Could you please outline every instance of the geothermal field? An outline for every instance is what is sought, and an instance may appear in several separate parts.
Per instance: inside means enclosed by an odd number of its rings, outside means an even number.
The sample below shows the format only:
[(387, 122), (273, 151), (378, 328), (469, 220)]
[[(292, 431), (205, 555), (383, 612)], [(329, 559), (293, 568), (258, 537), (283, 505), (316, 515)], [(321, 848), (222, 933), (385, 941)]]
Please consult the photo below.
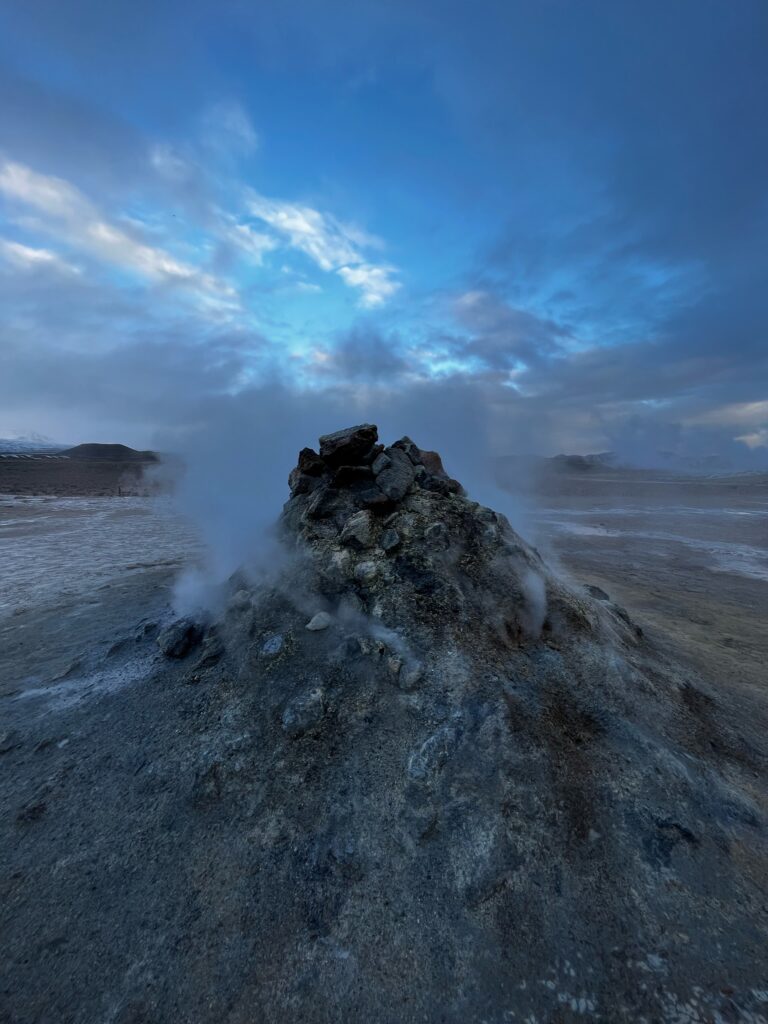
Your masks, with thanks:
[(758, 474), (700, 477), (635, 469), (544, 467), (516, 494), (508, 475), (496, 509), (477, 504), (436, 454), (363, 425), (308, 441), (287, 481), (269, 565), (244, 565), (208, 591), (205, 607), (184, 606), (179, 581), (206, 566), (206, 540), (172, 493), (88, 493), (96, 469), (82, 475), (79, 495), (7, 492), (0, 496), (2, 738), (2, 994), (8, 1022), (484, 1021), (765, 1021), (768, 1017), (768, 849), (767, 756), (768, 477)]

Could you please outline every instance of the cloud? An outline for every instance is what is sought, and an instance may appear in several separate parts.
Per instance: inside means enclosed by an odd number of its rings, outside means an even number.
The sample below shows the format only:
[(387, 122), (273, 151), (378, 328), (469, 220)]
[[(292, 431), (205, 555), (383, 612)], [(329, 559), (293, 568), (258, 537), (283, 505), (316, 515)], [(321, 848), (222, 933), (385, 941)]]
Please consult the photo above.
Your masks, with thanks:
[(224, 241), (230, 244), (246, 256), (250, 262), (256, 265), (261, 265), (266, 253), (275, 249), (278, 244), (277, 240), (268, 234), (255, 231), (252, 226), (246, 223), (239, 222), (236, 217), (220, 210), (219, 215), (220, 233)]
[(476, 359), (490, 369), (510, 369), (521, 363), (527, 366), (536, 365), (556, 354), (561, 354), (564, 342), (569, 338), (569, 330), (551, 320), (512, 306), (497, 295), (483, 290), (471, 290), (461, 294), (452, 302), (452, 312), (459, 326), (471, 332), (470, 338), (461, 345), (462, 356)]
[(60, 178), (41, 174), (24, 165), (7, 160), (0, 163), (0, 192), (10, 201), (45, 215), (45, 219), (33, 222), (35, 227), (53, 236), (66, 245), (120, 269), (133, 272), (156, 281), (179, 284), (202, 291), (208, 299), (231, 305), (236, 302), (236, 294), (231, 286), (194, 266), (176, 258), (162, 248), (149, 245), (105, 218), (77, 188)]
[(258, 145), (258, 136), (249, 116), (241, 104), (234, 100), (228, 99), (211, 104), (205, 109), (202, 118), (203, 143), (221, 155), (247, 156), (255, 151)]
[(400, 283), (394, 279), (397, 269), (388, 265), (373, 264), (364, 257), (362, 249), (372, 247), (381, 248), (381, 241), (353, 227), (343, 224), (334, 217), (305, 205), (270, 199), (250, 190), (247, 199), (247, 208), (252, 215), (268, 225), (285, 239), (289, 246), (305, 254), (323, 271), (337, 273), (347, 285), (362, 291), (360, 304), (368, 309), (380, 306), (400, 288)]
[(365, 308), (373, 308), (383, 305), (385, 301), (394, 295), (401, 285), (391, 277), (396, 273), (396, 269), (390, 266), (384, 265), (359, 264), (354, 266), (346, 266), (339, 268), (338, 272), (346, 284), (361, 290), (362, 296), (360, 304)]
[(47, 267), (68, 273), (80, 273), (80, 269), (72, 264), (62, 259), (59, 255), (48, 249), (31, 247), (8, 239), (0, 239), (0, 255), (8, 262), (23, 270), (32, 270), (36, 268)]

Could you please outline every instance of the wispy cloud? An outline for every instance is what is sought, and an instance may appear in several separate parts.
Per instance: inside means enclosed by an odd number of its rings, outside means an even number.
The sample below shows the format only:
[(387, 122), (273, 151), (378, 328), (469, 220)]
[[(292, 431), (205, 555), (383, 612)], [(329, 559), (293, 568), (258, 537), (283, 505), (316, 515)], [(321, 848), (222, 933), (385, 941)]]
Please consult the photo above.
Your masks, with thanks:
[(247, 155), (255, 151), (258, 145), (258, 135), (247, 112), (238, 101), (227, 99), (209, 105), (202, 115), (203, 143), (223, 155)]
[(334, 217), (306, 205), (271, 199), (249, 190), (247, 202), (249, 212), (282, 236), (289, 246), (305, 254), (323, 271), (337, 273), (345, 283), (361, 292), (360, 304), (366, 308), (373, 308), (381, 305), (401, 287), (395, 277), (397, 269), (389, 265), (372, 263), (364, 254), (364, 248), (380, 248), (382, 242), (354, 227), (346, 225)]
[(236, 292), (229, 284), (174, 256), (162, 248), (150, 245), (109, 220), (74, 186), (61, 178), (39, 174), (25, 165), (5, 160), (0, 165), (0, 192), (11, 202), (45, 215), (45, 219), (36, 221), (36, 226), (66, 245), (122, 270), (132, 272), (156, 282), (181, 284), (199, 290), (210, 300), (228, 303), (236, 302)]
[(63, 259), (56, 253), (48, 249), (31, 247), (8, 239), (0, 239), (0, 256), (7, 262), (23, 270), (30, 270), (45, 267), (68, 273), (81, 273), (79, 268)]

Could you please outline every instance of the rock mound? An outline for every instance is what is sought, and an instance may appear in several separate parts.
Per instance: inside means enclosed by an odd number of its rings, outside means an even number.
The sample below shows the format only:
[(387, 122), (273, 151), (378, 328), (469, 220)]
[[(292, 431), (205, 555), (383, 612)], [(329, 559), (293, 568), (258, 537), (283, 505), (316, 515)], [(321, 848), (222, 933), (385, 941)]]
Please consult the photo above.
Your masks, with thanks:
[(280, 519), (280, 533), (291, 557), (274, 589), (237, 600), (219, 629), (244, 702), (227, 700), (254, 737), (237, 770), (223, 766), (218, 801), (235, 819), (247, 806), (260, 841), (249, 920), (256, 963), (271, 982), (259, 992), (266, 1018), (459, 1021), (678, 1020), (686, 1014), (728, 1020), (735, 1002), (757, 1022), (765, 957), (766, 816), (751, 779), (765, 757), (724, 717), (696, 679), (653, 648), (627, 613), (604, 594), (565, 585), (501, 515), (471, 500), (433, 454), (406, 437), (385, 448), (369, 423), (320, 438), (319, 452), (305, 448), (289, 478), (291, 494)]
[[(133, 1021), (247, 1024), (258, 1021), (487, 1022), (764, 1022), (768, 1003), (766, 759), (762, 732), (692, 675), (663, 656), (606, 594), (564, 584), (499, 514), (472, 501), (433, 454), (405, 438), (385, 448), (370, 424), (321, 437), (319, 449), (301, 451), (279, 526), (289, 556), (270, 586), (252, 586), (245, 573), (232, 580), (227, 612), (201, 632), (186, 623), (157, 639), (170, 655), (155, 678), (109, 718), (124, 748), (142, 747), (138, 767), (114, 767), (119, 796), (103, 801), (112, 762), (99, 759), (99, 787), (83, 781), (89, 835), (99, 856), (79, 883), (75, 871), (48, 871), (36, 880), (47, 896), (27, 934), (49, 938), (51, 907), (76, 906), (54, 968), (39, 966), (27, 936), (9, 935), (13, 984), (34, 993), (13, 1019), (41, 1019), (40, 990), (61, 1019)], [(109, 936), (95, 985), (91, 952), (97, 935)], [(79, 831), (72, 820), (60, 826), (68, 842)], [(123, 735), (137, 715), (136, 737)]]

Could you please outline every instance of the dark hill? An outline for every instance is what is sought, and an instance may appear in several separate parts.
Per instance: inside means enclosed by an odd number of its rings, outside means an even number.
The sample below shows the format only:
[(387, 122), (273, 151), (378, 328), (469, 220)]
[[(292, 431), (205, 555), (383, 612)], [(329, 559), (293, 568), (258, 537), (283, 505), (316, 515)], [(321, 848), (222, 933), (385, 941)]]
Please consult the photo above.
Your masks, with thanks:
[(59, 454), (72, 459), (95, 459), (119, 462), (124, 461), (157, 462), (158, 458), (155, 452), (149, 451), (139, 451), (122, 444), (111, 444), (85, 443), (65, 450)]

